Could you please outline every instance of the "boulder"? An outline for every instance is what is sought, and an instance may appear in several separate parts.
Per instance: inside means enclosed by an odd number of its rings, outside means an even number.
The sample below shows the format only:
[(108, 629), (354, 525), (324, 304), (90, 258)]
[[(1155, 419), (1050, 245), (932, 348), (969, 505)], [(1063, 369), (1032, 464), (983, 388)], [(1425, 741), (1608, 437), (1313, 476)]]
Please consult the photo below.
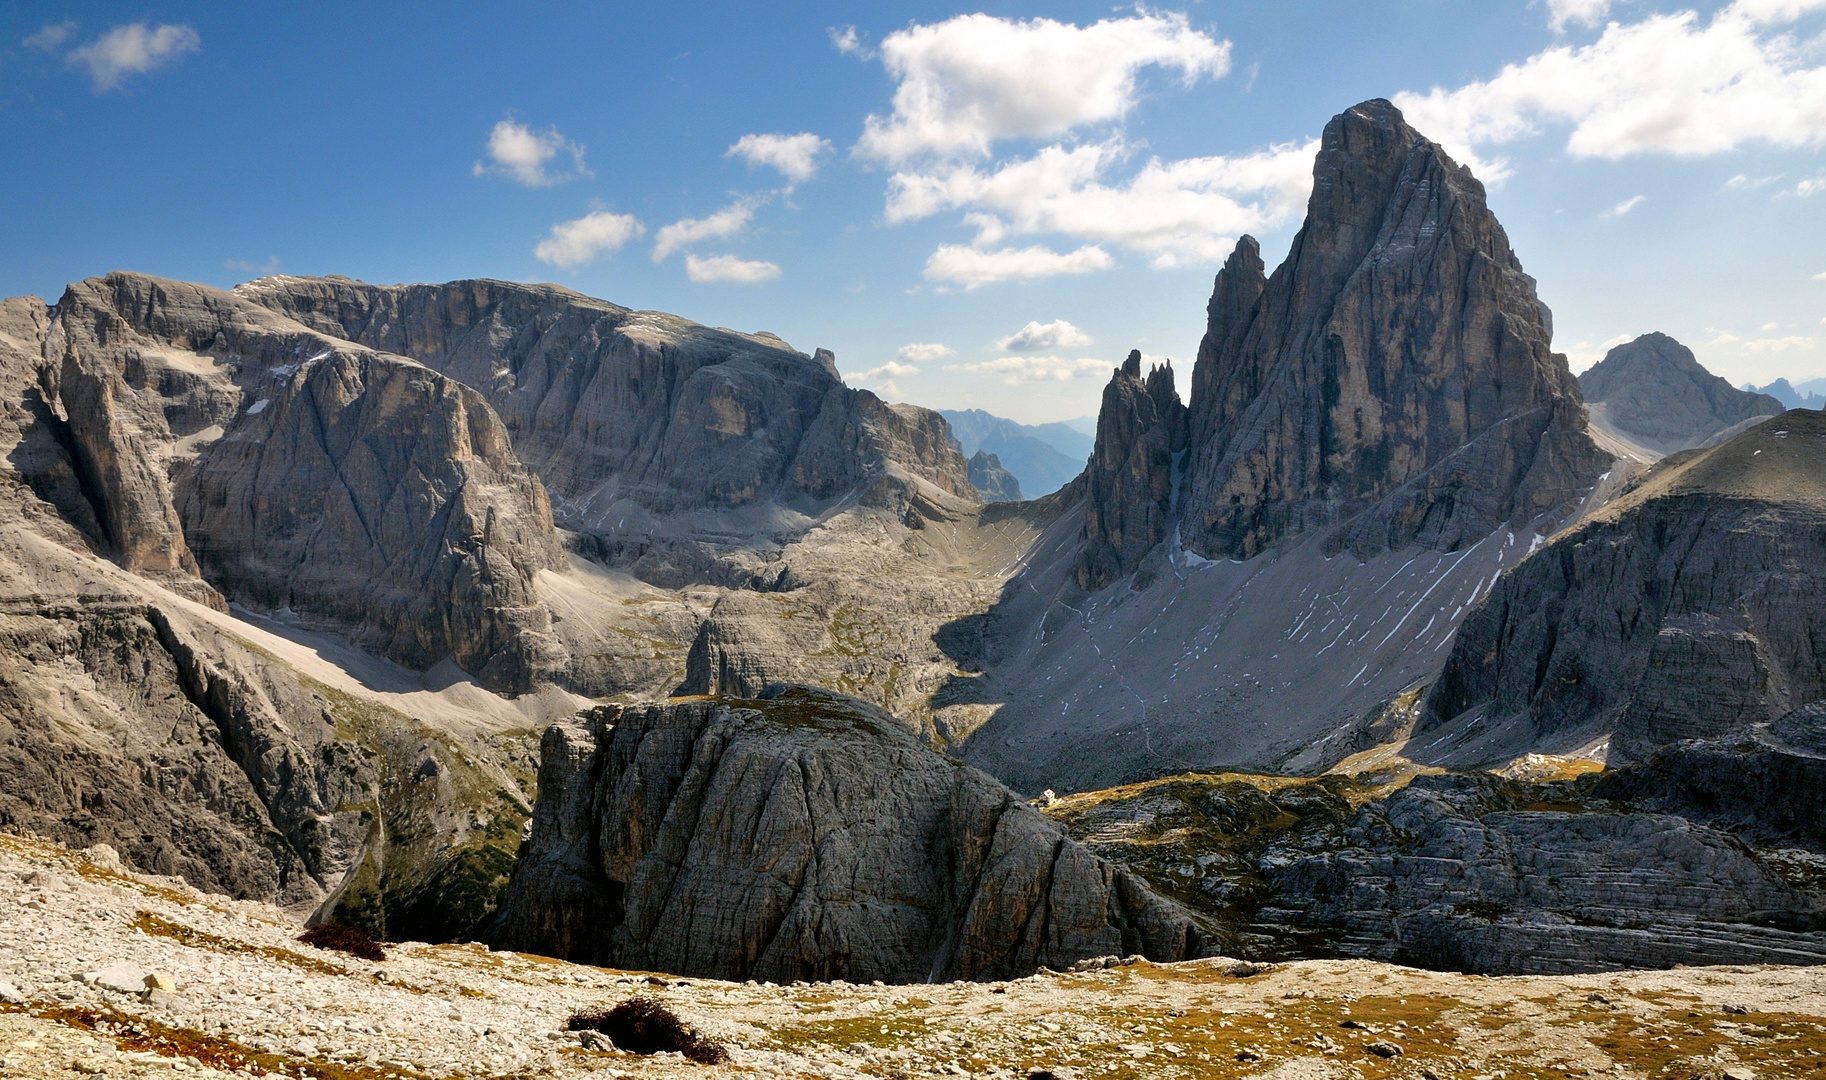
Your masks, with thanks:
[(935, 753), (894, 717), (859, 701), (808, 688), (775, 686), (756, 700), (698, 699), (659, 705), (608, 707), (547, 730), (533, 827), (490, 935), (491, 945), (592, 963), (735, 980), (937, 981), (1008, 978), (1115, 952), (1171, 961), (1201, 954), (1201, 931), (1179, 908), (1061, 835), (1058, 828), (989, 776)]

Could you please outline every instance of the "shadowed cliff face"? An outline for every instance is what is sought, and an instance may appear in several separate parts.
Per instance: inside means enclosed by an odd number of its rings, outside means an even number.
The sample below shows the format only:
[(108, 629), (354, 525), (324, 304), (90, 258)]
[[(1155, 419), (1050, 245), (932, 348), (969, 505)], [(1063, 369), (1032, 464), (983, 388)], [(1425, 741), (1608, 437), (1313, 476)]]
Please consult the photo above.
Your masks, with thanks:
[(1597, 422), (1600, 414), (1605, 425), (1643, 447), (1659, 454), (1705, 445), (1716, 438), (1727, 437), (1749, 423), (1785, 411), (1775, 397), (1738, 390), (1700, 365), (1689, 348), (1663, 333), (1650, 333), (1610, 350), (1601, 362), (1579, 376), (1579, 384)]
[(829, 501), (889, 472), (916, 476), (954, 495), (973, 498), (963, 458), (947, 440), (942, 419), (928, 410), (884, 404), (868, 392), (844, 388), (828, 350), (807, 358), (775, 336), (708, 328), (665, 313), (633, 311), (556, 286), (477, 280), (435, 285), (373, 286), (340, 278), (311, 279), (280, 276), (240, 285), (238, 294), (329, 334), (413, 358), (484, 393), (511, 431), (516, 450), (560, 499), (559, 519), (569, 527), (602, 532), (617, 501), (626, 498), (653, 512), (748, 505), (773, 499)]
[(1563, 358), (1550, 352), (1551, 321), (1471, 174), (1410, 127), (1388, 101), (1366, 102), (1334, 118), (1325, 128), (1307, 219), (1281, 268), (1264, 281), (1257, 243), (1245, 236), (1217, 280), (1193, 378), (1188, 456), (1182, 490), (1183, 542), (1205, 557), (1250, 558), (1283, 537), (1351, 520), (1331, 544), (1363, 554), (1416, 542), (1449, 551), (1507, 522), (1519, 524), (1568, 505), (1608, 464), (1586, 435), (1580, 396)]
[(503, 426), (478, 393), (409, 360), (330, 339), (226, 292), (137, 275), (115, 274), (70, 286), (46, 332), (41, 378), (52, 413), (43, 422), (63, 430), (102, 545), (121, 565), (194, 597), (221, 604), (216, 592), (262, 610), (284, 609), (347, 629), (390, 658), (422, 669), (448, 656), (493, 688), (517, 693), (560, 660), (545, 611), (532, 596), (532, 577), (561, 558), (544, 490), (516, 459)]
[(1082, 551), (1073, 576), (1079, 588), (1098, 589), (1134, 570), (1143, 557), (1166, 538), (1172, 506), (1174, 460), (1186, 444), (1186, 409), (1176, 393), (1171, 365), (1154, 367), (1143, 381), (1140, 368), (1141, 354), (1135, 349), (1113, 375), (1103, 394), (1095, 448), (1085, 471), (1086, 495)]
[(1052, 824), (987, 775), (940, 757), (885, 712), (826, 692), (792, 687), (757, 701), (699, 700), (666, 705), (599, 709), (588, 724), (559, 724), (547, 731), (532, 836), (523, 849), (491, 940), (504, 947), (598, 963), (738, 980), (938, 981), (1011, 977), (1096, 956), (1139, 952), (1159, 961), (1199, 955), (1201, 934), (1180, 909), (1064, 837)]
[(1519, 565), (1465, 618), (1443, 672), (1426, 696), (1421, 725), (1423, 733), (1464, 716), (1492, 728), (1513, 720), (1534, 736), (1566, 731), (1611, 732), (1611, 761), (1633, 761), (1680, 739), (1711, 737), (1744, 723), (1767, 722), (1826, 694), (1826, 414), (1797, 409), (1771, 419), (1717, 447), (1666, 458), (1639, 487)]

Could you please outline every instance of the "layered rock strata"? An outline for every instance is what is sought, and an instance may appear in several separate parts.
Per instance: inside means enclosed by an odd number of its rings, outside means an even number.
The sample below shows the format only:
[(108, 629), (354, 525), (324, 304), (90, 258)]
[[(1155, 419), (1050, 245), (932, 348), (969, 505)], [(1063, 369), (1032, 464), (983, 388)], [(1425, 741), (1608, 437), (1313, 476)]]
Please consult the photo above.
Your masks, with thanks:
[(1415, 542), (1449, 550), (1488, 534), (1501, 523), (1519, 524), (1572, 504), (1609, 464), (1587, 436), (1580, 394), (1562, 356), (1550, 352), (1551, 318), (1486, 204), (1481, 183), (1407, 123), (1390, 103), (1374, 99), (1336, 116), (1324, 130), (1307, 217), (1284, 264), (1265, 280), (1257, 243), (1245, 236), (1217, 279), (1192, 384), (1190, 443), (1182, 494), (1184, 544), (1206, 557), (1250, 558), (1284, 537), (1349, 521), (1333, 542), (1362, 554)]
[(883, 403), (871, 393), (842, 386), (833, 355), (823, 349), (808, 358), (774, 335), (708, 328), (666, 313), (631, 310), (557, 286), (474, 280), (435, 285), (374, 286), (339, 277), (317, 278), (267, 277), (238, 287), (238, 294), (331, 335), (413, 358), (484, 393), (510, 430), (516, 450), (560, 499), (559, 521), (584, 531), (613, 532), (621, 500), (661, 513), (709, 507), (739, 507), (777, 499), (818, 502), (839, 498), (887, 476), (916, 477), (954, 495), (974, 498), (964, 459), (949, 442), (942, 419), (928, 410)]
[(1634, 761), (1673, 741), (1714, 736), (1744, 723), (1771, 720), (1809, 701), (1826, 698), (1826, 492), (1826, 414), (1795, 409), (1715, 447), (1667, 458), (1632, 491), (1512, 569), (1464, 620), (1442, 673), (1426, 694), (1419, 731), (1425, 733), (1462, 717), (1489, 726), (1519, 722), (1535, 737), (1566, 731), (1611, 732), (1611, 761)]
[(1186, 448), (1188, 412), (1177, 395), (1171, 364), (1153, 366), (1144, 380), (1141, 373), (1141, 354), (1135, 349), (1114, 373), (1103, 394), (1095, 448), (1087, 465), (1082, 551), (1073, 575), (1080, 588), (1097, 589), (1134, 570), (1144, 555), (1166, 539), (1172, 508), (1175, 456)]
[(1163, 961), (1200, 954), (1200, 931), (1177, 907), (1061, 836), (1056, 828), (988, 776), (938, 756), (890, 716), (861, 702), (803, 688), (774, 689), (758, 701), (707, 700), (597, 710), (586, 722), (556, 725), (547, 732), (534, 823), (491, 937), (497, 945), (583, 961), (729, 979), (938, 981), (1007, 977), (1097, 956), (1139, 953)]
[(1646, 334), (1610, 350), (1602, 361), (1577, 377), (1583, 394), (1597, 421), (1649, 450), (1663, 454), (1708, 444), (1717, 437), (1734, 434), (1745, 425), (1785, 411), (1782, 403), (1770, 395), (1740, 391), (1699, 364), (1691, 350), (1671, 337), (1658, 332)]

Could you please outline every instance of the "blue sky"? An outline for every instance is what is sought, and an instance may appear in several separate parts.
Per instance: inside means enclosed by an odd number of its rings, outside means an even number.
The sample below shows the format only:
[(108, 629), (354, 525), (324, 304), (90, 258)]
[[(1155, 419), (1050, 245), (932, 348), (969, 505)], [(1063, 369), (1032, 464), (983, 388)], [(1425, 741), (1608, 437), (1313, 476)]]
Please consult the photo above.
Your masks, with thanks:
[(1663, 329), (1733, 382), (1826, 376), (1826, 0), (1752, 0), (1694, 5), (1596, 0), (1199, 3), (1143, 8), (1084, 3), (401, 5), (56, 4), (31, 1), (0, 10), (0, 294), (56, 296), (67, 282), (118, 268), (228, 286), (265, 272), (340, 273), (377, 283), (489, 276), (557, 282), (601, 298), (834, 349), (853, 383), (932, 407), (981, 407), (1031, 423), (1092, 413), (1109, 367), (1133, 346), (1190, 370), (1215, 269), (1239, 230), (1255, 232), (1274, 265), (1299, 224), (1313, 141), (1329, 116), (1366, 97), (1387, 96), (1491, 183), (1491, 202), (1556, 316), (1556, 344), (1581, 368), (1617, 339)]

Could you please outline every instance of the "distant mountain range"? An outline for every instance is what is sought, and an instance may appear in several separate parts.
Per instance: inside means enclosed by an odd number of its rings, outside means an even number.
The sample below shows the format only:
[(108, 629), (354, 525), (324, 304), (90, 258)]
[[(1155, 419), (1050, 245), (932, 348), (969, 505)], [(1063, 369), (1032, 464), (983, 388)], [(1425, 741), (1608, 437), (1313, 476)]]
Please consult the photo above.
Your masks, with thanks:
[(1003, 468), (1015, 476), (1024, 497), (1032, 499), (1054, 492), (1076, 477), (1082, 470), (1094, 446), (1095, 417), (1028, 426), (976, 409), (964, 410), (941, 410), (966, 458), (981, 450), (998, 457)]
[(1783, 378), (1759, 388), (1747, 382), (1742, 386), (1744, 390), (1768, 395), (1777, 399), (1787, 408), (1808, 408), (1819, 409), (1826, 408), (1826, 378), (1818, 378), (1794, 384)]

